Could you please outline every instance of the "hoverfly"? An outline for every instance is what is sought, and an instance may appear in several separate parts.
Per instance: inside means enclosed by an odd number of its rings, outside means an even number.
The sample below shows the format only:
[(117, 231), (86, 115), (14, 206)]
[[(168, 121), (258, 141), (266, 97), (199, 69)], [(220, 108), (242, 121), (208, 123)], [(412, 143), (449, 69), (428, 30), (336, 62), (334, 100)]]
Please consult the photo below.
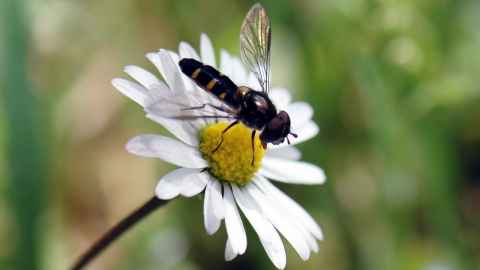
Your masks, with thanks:
[(231, 115), (233, 120), (223, 131), (221, 140), (214, 152), (219, 149), (223, 141), (223, 137), (229, 129), (241, 122), (252, 129), (251, 133), (253, 156), (254, 158), (254, 140), (256, 132), (260, 132), (260, 139), (263, 147), (266, 148), (268, 143), (277, 144), (283, 143), (286, 138), (289, 144), (288, 134), (297, 137), (290, 129), (290, 119), (288, 113), (284, 111), (277, 112), (276, 108), (268, 96), (270, 85), (270, 62), (271, 30), (270, 21), (265, 9), (258, 2), (248, 12), (241, 27), (240, 36), (241, 60), (255, 76), (259, 83), (261, 91), (256, 90), (246, 86), (238, 86), (230, 79), (211, 66), (202, 63), (194, 59), (184, 58), (179, 61), (180, 70), (195, 82), (199, 87), (212, 94), (227, 106), (220, 106), (212, 104), (204, 104), (200, 106), (185, 108), (184, 110), (202, 109), (207, 106)]

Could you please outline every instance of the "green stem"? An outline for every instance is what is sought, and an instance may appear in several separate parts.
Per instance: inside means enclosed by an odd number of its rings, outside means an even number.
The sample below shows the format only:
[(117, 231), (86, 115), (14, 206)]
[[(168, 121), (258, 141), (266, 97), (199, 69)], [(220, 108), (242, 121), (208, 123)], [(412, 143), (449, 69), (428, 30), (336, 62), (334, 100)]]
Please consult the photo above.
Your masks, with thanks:
[(103, 251), (112, 243), (125, 233), (129, 229), (134, 225), (153, 212), (153, 211), (166, 204), (169, 201), (161, 200), (154, 196), (140, 207), (135, 210), (130, 214), (118, 223), (97, 240), (76, 262), (71, 269), (74, 270), (78, 270), (83, 268)]

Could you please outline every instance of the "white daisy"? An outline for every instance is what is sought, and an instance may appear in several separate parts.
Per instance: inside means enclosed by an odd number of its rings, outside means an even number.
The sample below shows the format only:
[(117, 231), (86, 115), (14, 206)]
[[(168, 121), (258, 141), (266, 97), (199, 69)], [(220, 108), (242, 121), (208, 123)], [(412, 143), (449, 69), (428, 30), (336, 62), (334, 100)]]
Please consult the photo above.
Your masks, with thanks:
[[(225, 259), (230, 260), (245, 252), (247, 245), (246, 233), (237, 205), (258, 234), (260, 240), (270, 259), (277, 268), (282, 269), (286, 266), (286, 252), (279, 233), (290, 243), (303, 260), (308, 260), (311, 251), (318, 251), (318, 241), (323, 238), (321, 229), (313, 219), (302, 207), (273, 185), (270, 180), (296, 184), (321, 184), (325, 182), (324, 172), (318, 167), (312, 164), (300, 161), (301, 153), (293, 145), (314, 137), (319, 131), (318, 126), (312, 121), (313, 109), (309, 104), (302, 102), (291, 102), (291, 97), (287, 89), (273, 88), (269, 96), (278, 109), (287, 111), (290, 116), (292, 124), (292, 131), (299, 135), (291, 144), (269, 145), (267, 150), (263, 149), (257, 135), (255, 142), (255, 158), (253, 167), (251, 163), (252, 152), (251, 147), (250, 129), (242, 125), (235, 126), (224, 137), (224, 141), (218, 151), (212, 151), (218, 144), (221, 132), (227, 125), (228, 118), (194, 118), (188, 121), (170, 118), (175, 114), (180, 112), (184, 108), (209, 103), (221, 105), (220, 101), (195, 85), (189, 78), (181, 73), (177, 62), (182, 58), (193, 58), (211, 66), (216, 67), (238, 85), (246, 85), (256, 89), (261, 89), (254, 76), (246, 71), (239, 59), (222, 50), (220, 57), (220, 65), (217, 66), (211, 41), (202, 33), (200, 41), (200, 56), (188, 43), (180, 42), (179, 53), (161, 49), (159, 52), (149, 53), (145, 56), (158, 68), (164, 79), (165, 83), (149, 72), (137, 66), (127, 66), (124, 71), (137, 82), (119, 78), (114, 79), (112, 83), (119, 91), (133, 100), (144, 108), (147, 117), (165, 127), (176, 139), (159, 135), (140, 135), (130, 140), (125, 147), (129, 152), (141, 156), (158, 158), (180, 167), (161, 178), (155, 190), (156, 196), (163, 200), (168, 200), (180, 195), (190, 197), (198, 194), (204, 191), (204, 224), (208, 234), (215, 234), (224, 219), (228, 237), (225, 250)], [(198, 111), (192, 110), (190, 114), (199, 115)], [(211, 114), (218, 115), (213, 109)]]

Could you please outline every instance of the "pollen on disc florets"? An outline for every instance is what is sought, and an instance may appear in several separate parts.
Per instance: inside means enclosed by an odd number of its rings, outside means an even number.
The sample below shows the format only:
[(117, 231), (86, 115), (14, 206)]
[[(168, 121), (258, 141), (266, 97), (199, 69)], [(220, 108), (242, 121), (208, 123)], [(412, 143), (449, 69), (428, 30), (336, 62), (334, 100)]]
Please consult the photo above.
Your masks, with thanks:
[(266, 151), (262, 146), (258, 134), (255, 137), (254, 142), (255, 152), (253, 166), (252, 164), (253, 152), (252, 154), (251, 135), (252, 130), (242, 124), (238, 124), (229, 129), (223, 136), (223, 141), (220, 147), (214, 152), (221, 140), (222, 132), (229, 124), (225, 122), (221, 122), (208, 125), (203, 128), (200, 133), (200, 151), (209, 164), (209, 172), (214, 176), (220, 180), (243, 185), (249, 182), (255, 173), (260, 167), (262, 159)]

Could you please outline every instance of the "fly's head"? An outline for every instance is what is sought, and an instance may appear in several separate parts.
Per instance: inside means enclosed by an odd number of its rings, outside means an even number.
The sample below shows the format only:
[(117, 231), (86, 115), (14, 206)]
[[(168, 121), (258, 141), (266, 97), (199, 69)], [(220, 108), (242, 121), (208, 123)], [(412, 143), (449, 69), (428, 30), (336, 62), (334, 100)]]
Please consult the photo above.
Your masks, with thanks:
[(284, 111), (280, 111), (279, 113), (266, 124), (261, 134), (260, 135), (260, 139), (265, 149), (268, 143), (276, 145), (283, 143), (286, 138), (289, 145), (290, 143), (287, 135), (291, 135), (297, 138), (297, 135), (291, 132), (290, 128), (290, 119), (288, 113)]

